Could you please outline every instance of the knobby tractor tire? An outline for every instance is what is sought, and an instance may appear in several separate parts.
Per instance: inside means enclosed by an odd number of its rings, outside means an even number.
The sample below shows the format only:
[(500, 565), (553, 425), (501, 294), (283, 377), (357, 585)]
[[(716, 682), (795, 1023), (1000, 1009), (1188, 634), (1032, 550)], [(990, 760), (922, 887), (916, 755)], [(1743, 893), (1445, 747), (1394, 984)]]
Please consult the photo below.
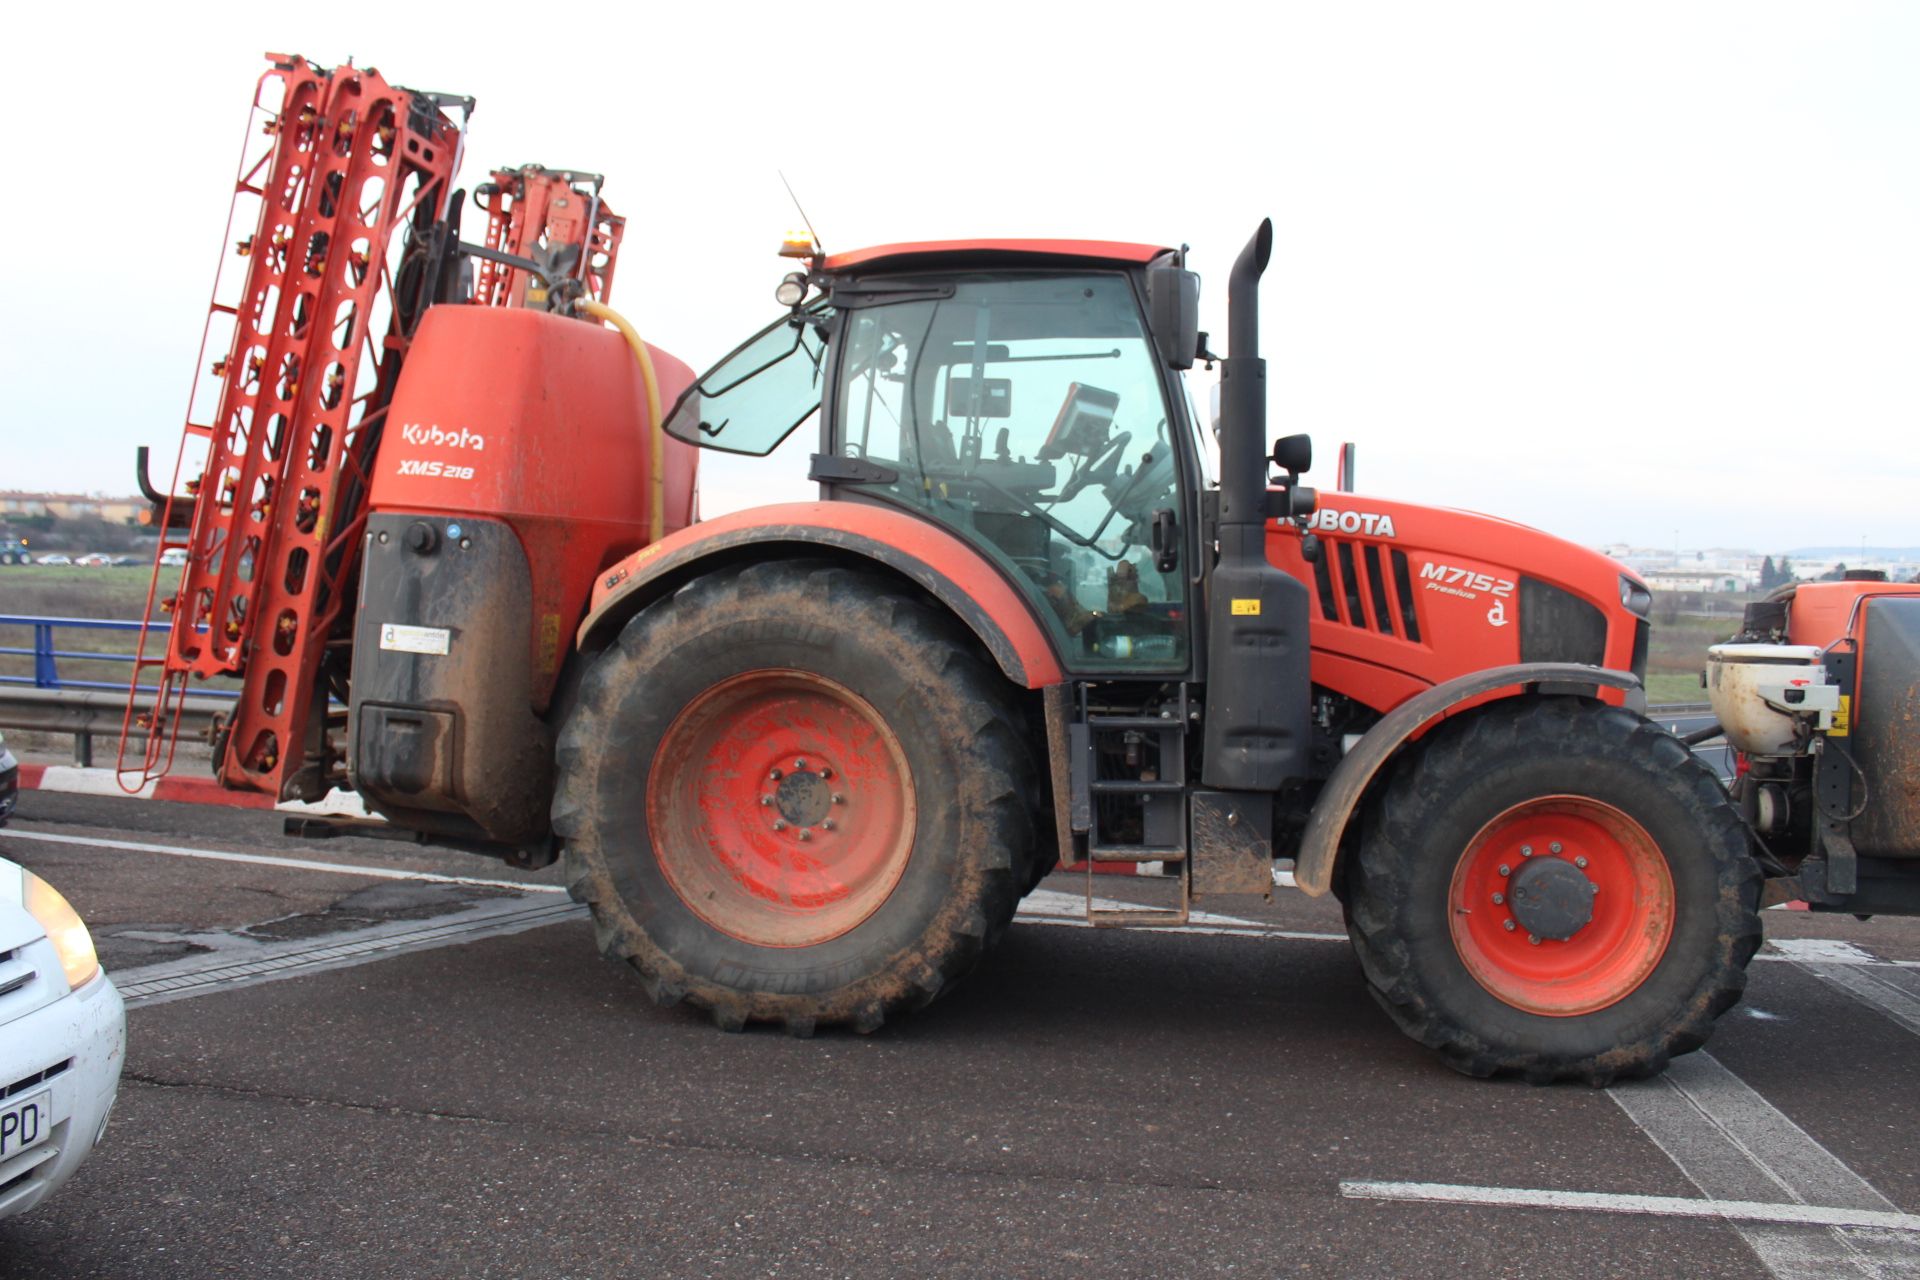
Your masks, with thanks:
[[(1717, 781), (1676, 738), (1631, 712), (1580, 699), (1555, 697), (1500, 702), (1443, 724), (1405, 754), (1364, 818), (1361, 844), (1345, 869), (1347, 927), (1371, 992), (1402, 1030), (1469, 1075), (1517, 1074), (1537, 1084), (1572, 1079), (1596, 1086), (1662, 1071), (1671, 1057), (1703, 1046), (1717, 1017), (1737, 1002), (1761, 934), (1757, 905), (1762, 876), (1751, 856), (1743, 823)], [(1590, 898), (1591, 920), (1570, 926), (1565, 904)], [(1542, 900), (1558, 894), (1552, 915), (1540, 915)]]
[(590, 906), (603, 953), (632, 963), (659, 1004), (694, 1003), (728, 1031), (770, 1020), (799, 1035), (836, 1023), (871, 1032), (895, 1012), (924, 1006), (965, 974), (1006, 927), (1034, 866), (1037, 771), (1013, 690), (953, 622), (876, 575), (818, 561), (772, 561), (703, 576), (638, 614), (589, 670), (560, 744), (553, 826), (564, 839), (569, 890)]

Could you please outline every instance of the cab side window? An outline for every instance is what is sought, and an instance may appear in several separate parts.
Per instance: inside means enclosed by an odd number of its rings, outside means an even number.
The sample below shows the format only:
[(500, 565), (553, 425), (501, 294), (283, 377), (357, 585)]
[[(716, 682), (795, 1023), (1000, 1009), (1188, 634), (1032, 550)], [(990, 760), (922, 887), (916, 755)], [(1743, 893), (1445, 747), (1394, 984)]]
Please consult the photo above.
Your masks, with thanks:
[(1187, 659), (1182, 568), (1160, 571), (1150, 548), (1156, 514), (1178, 511), (1178, 474), (1157, 362), (1128, 282), (1116, 275), (1034, 276), (962, 280), (951, 297), (864, 308), (848, 317), (835, 420), (834, 446), (843, 454), (884, 464), (899, 476), (884, 488), (893, 499), (919, 507), (1003, 563), (1033, 596), (1074, 666), (1183, 667)]

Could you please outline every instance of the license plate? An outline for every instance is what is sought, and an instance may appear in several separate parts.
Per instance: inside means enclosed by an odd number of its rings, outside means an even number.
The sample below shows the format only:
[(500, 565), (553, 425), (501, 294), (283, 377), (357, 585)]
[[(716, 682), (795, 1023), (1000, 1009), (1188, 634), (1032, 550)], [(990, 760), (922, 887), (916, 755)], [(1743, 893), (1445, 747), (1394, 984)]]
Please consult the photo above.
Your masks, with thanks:
[(38, 1093), (0, 1107), (0, 1163), (43, 1141), (49, 1136), (53, 1126), (51, 1090), (43, 1090)]

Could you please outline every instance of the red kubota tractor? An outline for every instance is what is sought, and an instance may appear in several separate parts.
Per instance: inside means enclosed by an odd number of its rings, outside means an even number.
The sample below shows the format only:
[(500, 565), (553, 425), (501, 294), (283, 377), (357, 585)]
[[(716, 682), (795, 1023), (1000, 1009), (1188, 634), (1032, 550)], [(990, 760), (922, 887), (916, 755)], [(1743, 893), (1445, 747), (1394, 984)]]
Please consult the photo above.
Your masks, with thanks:
[[(1758, 939), (1761, 877), (1739, 809), (1684, 745), (1640, 714), (1649, 593), (1605, 557), (1497, 518), (1304, 487), (1306, 437), (1267, 439), (1255, 292), (1272, 244), (1264, 223), (1231, 271), (1217, 482), (1181, 373), (1211, 355), (1197, 325), (1198, 281), (1177, 249), (1093, 240), (901, 244), (826, 257), (801, 244), (775, 320), (696, 382), (665, 354), (603, 326), (620, 225), (581, 174), (503, 170), (477, 196), (490, 221), (484, 244), (459, 240), (457, 100), (394, 88), (374, 73), (278, 57), (263, 80), (258, 152), (241, 165), (242, 257), (213, 310), (209, 393), (189, 418), (184, 479), (158, 501), (157, 522), (188, 555), (168, 636), (142, 652), (162, 691), (130, 711), (150, 743), (134, 777), (167, 767), (172, 709), (194, 676), (239, 675), (244, 692), (216, 741), (219, 777), (288, 800), (350, 787), (393, 829), (537, 867), (560, 857), (607, 954), (630, 961), (658, 1001), (695, 1003), (721, 1025), (876, 1026), (943, 993), (1008, 925), (1018, 899), (1059, 863), (1157, 862), (1177, 873), (1177, 901), (1164, 911), (1092, 912), (1095, 923), (1180, 923), (1193, 899), (1270, 892), (1280, 857), (1308, 895), (1338, 894), (1369, 986), (1398, 1024), (1464, 1072), (1606, 1082), (1696, 1048), (1739, 994)], [(762, 456), (805, 425), (818, 499), (695, 520), (695, 448)]]

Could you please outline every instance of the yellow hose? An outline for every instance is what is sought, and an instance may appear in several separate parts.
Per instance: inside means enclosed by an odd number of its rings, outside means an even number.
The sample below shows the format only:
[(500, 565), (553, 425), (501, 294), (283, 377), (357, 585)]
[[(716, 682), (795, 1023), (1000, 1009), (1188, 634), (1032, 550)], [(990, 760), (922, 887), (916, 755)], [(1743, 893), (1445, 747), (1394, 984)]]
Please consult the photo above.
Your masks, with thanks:
[(649, 512), (649, 543), (658, 542), (664, 535), (664, 436), (661, 399), (654, 368), (647, 347), (631, 324), (613, 308), (594, 300), (582, 298), (577, 304), (579, 310), (614, 326), (623, 336), (632, 350), (640, 367), (646, 395), (648, 417), (650, 491)]

